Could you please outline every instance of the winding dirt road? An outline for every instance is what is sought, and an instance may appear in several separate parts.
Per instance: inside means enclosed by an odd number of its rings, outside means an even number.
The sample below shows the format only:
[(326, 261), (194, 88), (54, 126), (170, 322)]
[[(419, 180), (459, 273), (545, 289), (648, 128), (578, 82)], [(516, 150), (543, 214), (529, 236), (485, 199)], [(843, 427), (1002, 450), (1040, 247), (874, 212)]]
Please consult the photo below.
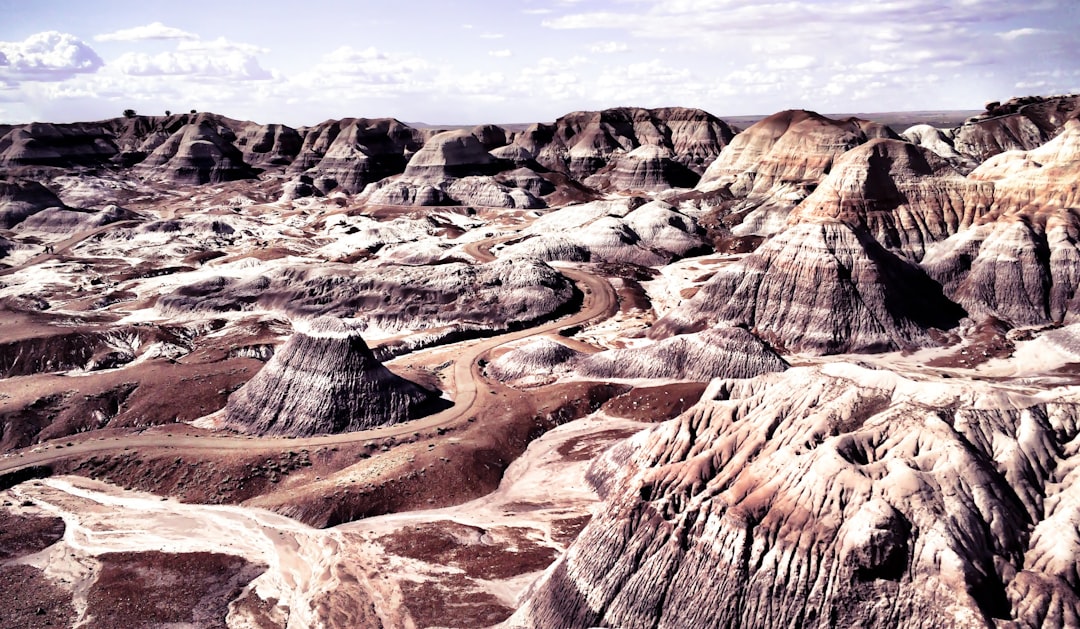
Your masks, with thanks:
[[(454, 406), (440, 413), (399, 424), (363, 431), (306, 438), (256, 438), (237, 436), (205, 436), (154, 434), (140, 434), (102, 440), (75, 441), (73, 437), (59, 439), (8, 453), (0, 457), (0, 474), (6, 474), (26, 467), (41, 466), (86, 455), (150, 448), (171, 448), (188, 451), (284, 450), (302, 448), (313, 448), (402, 436), (464, 422), (497, 399), (502, 385), (486, 381), (480, 373), (479, 359), (492, 350), (507, 343), (605, 319), (614, 314), (618, 307), (617, 296), (609, 283), (604, 279), (579, 270), (562, 268), (561, 272), (575, 282), (583, 294), (582, 307), (578, 312), (537, 326), (484, 339), (467, 341), (438, 348), (454, 347), (457, 351), (453, 368)], [(474, 250), (482, 260), (490, 256), (490, 251), (479, 246)]]

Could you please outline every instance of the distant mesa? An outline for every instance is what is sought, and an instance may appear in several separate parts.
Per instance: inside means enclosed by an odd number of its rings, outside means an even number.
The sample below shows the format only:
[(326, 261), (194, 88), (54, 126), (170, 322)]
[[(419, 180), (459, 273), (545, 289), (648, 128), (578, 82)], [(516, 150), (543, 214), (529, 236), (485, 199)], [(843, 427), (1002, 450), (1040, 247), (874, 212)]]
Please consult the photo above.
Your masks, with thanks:
[(355, 321), (328, 317), (294, 321), (294, 333), (254, 377), (229, 397), (225, 413), (226, 425), (248, 434), (296, 437), (347, 432), (402, 422), (438, 409), (438, 394), (392, 373), (377, 360), (360, 335), (360, 328)]

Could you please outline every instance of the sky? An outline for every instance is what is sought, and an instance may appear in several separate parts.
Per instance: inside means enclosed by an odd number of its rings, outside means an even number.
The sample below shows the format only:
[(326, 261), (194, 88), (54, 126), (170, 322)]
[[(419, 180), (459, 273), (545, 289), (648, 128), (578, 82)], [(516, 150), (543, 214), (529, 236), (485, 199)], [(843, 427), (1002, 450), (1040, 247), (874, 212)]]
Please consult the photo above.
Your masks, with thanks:
[(344, 117), (394, 117), (403, 121), (446, 125), (550, 121), (567, 112), (622, 106), (689, 106), (723, 116), (767, 114), (793, 107), (840, 113), (983, 108), (984, 103), (1022, 95), (1080, 93), (1080, 0), (523, 0), (516, 2), (489, 0), (303, 0), (299, 1), (177, 0), (0, 0), (0, 123), (84, 121), (115, 117), (130, 107), (143, 115), (198, 110), (259, 122), (301, 126)]

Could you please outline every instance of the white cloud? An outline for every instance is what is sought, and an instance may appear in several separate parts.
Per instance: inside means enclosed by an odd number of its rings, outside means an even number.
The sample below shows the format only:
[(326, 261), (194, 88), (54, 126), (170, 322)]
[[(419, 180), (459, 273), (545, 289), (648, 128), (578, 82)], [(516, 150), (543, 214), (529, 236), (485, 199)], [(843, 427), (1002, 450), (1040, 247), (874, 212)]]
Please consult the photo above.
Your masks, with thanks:
[(214, 40), (180, 41), (177, 47), (178, 51), (203, 52), (238, 52), (250, 55), (264, 54), (270, 51), (268, 49), (250, 44), (229, 41), (222, 36)]
[(154, 22), (149, 24), (98, 35), (94, 37), (95, 41), (120, 41), (169, 40), (173, 39), (186, 40), (196, 40), (198, 36), (180, 29), (166, 26), (160, 22)]
[(492, 33), (484, 33), (480, 35), (480, 38), (485, 39), (501, 39), (505, 37), (505, 35), (500, 33)]
[(214, 54), (201, 54), (189, 51), (176, 51), (150, 55), (142, 53), (124, 53), (112, 63), (116, 70), (125, 74), (135, 76), (194, 76), (206, 78), (225, 78), (235, 80), (264, 80), (272, 78), (272, 74), (261, 67), (256, 57), (237, 51), (232, 51)]
[(21, 42), (0, 42), (0, 54), (7, 59), (1, 70), (16, 79), (36, 81), (50, 81), (63, 80), (79, 74), (96, 72), (103, 65), (103, 61), (91, 47), (73, 35), (54, 31), (49, 31), (32, 35)]
[(523, 9), (522, 13), (530, 15), (545, 15), (554, 12), (550, 9), (546, 8), (534, 8), (532, 9)]
[(625, 42), (608, 41), (604, 42), (599, 42), (590, 46), (589, 51), (595, 54), (609, 54), (625, 52), (629, 50), (629, 46)]
[(778, 70), (799, 70), (808, 68), (814, 65), (816, 60), (813, 56), (807, 55), (791, 55), (791, 56), (769, 59), (766, 62), (766, 66), (771, 69)]
[(501, 50), (493, 50), (488, 52), (489, 56), (494, 57), (502, 58), (511, 57), (513, 53), (508, 49), (503, 49)]
[(997, 33), (997, 36), (1007, 41), (1013, 41), (1020, 38), (1039, 34), (1047, 32), (1046, 30), (1034, 28), (1026, 27), (1007, 31), (1008, 32)]

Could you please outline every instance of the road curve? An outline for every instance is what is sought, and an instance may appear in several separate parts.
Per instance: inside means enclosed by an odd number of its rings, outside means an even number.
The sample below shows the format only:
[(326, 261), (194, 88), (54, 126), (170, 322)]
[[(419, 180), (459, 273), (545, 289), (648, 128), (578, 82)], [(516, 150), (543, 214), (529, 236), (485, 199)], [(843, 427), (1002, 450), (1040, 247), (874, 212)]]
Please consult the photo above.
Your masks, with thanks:
[(534, 327), (479, 340), (464, 341), (450, 346), (461, 346), (454, 363), (455, 405), (442, 412), (414, 420), (369, 430), (307, 438), (169, 435), (165, 434), (140, 434), (107, 439), (76, 442), (69, 436), (8, 453), (0, 457), (0, 475), (27, 467), (46, 465), (74, 457), (118, 451), (168, 447), (188, 451), (221, 451), (313, 448), (408, 435), (457, 423), (475, 415), (497, 397), (502, 385), (486, 381), (480, 373), (479, 360), (488, 352), (506, 343), (604, 319), (614, 314), (618, 307), (617, 296), (609, 283), (604, 279), (577, 269), (561, 268), (561, 272), (577, 284), (583, 295), (582, 307), (578, 312)]

